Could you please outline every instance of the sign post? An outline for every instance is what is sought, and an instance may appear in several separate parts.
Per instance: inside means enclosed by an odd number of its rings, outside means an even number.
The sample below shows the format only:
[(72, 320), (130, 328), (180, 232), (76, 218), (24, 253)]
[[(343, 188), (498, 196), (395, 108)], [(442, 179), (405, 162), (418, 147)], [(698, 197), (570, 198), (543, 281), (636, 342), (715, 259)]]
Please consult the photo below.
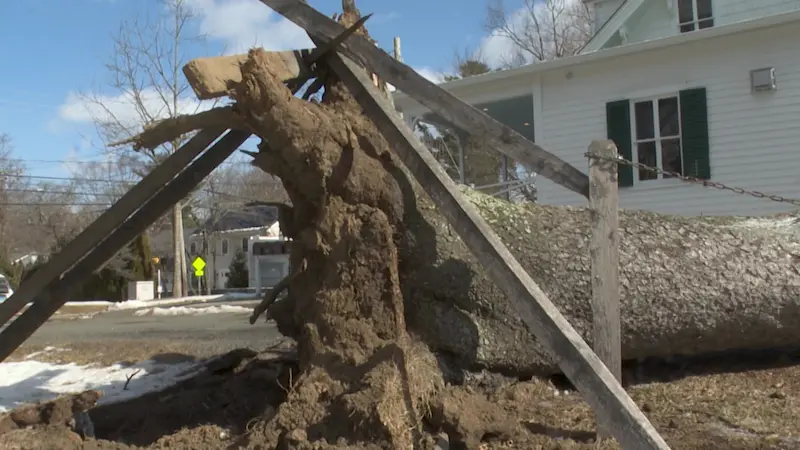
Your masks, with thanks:
[(205, 261), (199, 256), (193, 260), (192, 266), (195, 270), (194, 274), (197, 278), (197, 287), (198, 293), (201, 293), (201, 279), (204, 275), (204, 269), (206, 265)]

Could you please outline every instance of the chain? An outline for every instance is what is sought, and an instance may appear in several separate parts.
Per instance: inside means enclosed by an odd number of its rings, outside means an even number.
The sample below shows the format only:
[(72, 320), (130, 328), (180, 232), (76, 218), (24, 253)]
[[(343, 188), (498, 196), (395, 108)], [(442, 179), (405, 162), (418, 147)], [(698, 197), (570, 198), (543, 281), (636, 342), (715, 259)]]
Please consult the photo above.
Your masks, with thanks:
[(793, 205), (800, 206), (800, 199), (787, 198), (777, 195), (766, 194), (759, 191), (751, 191), (738, 187), (731, 187), (719, 182), (688, 176), (639, 163), (627, 160), (621, 157), (613, 158), (592, 154), (588, 152), (584, 154), (587, 158), (611, 162), (628, 166), (642, 170), (646, 170), (658, 174), (666, 175), (687, 182), (701, 185), (706, 187), (730, 191), (742, 195), (748, 195), (757, 198), (761, 198), (783, 203), (788, 203)]

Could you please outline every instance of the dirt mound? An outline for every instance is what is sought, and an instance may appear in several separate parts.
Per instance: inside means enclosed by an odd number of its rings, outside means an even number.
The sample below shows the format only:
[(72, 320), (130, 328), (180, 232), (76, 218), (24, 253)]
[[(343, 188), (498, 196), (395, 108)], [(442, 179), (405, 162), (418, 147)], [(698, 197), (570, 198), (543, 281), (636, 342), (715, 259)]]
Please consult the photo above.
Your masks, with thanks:
[[(98, 437), (82, 439), (66, 418), (82, 395), (65, 397), (47, 404), (21, 408), (30, 417), (45, 417), (41, 411), (62, 410), (61, 418), (6, 430), (0, 434), (0, 448), (69, 450), (184, 449), (274, 449), (276, 411), (283, 410), (283, 421), (292, 417), (299, 423), (309, 422), (321, 412), (309, 399), (310, 387), (299, 393), (295, 361), (264, 354), (253, 357), (225, 356), (230, 364), (220, 364), (173, 388), (122, 403), (100, 406), (89, 411)], [(700, 376), (701, 369), (690, 367), (683, 377), (666, 383), (649, 383), (628, 388), (633, 398), (641, 406), (674, 449), (787, 449), (800, 447), (800, 436), (795, 432), (800, 413), (795, 404), (800, 395), (800, 366)], [(500, 375), (484, 372), (471, 375), (462, 385), (444, 387), (429, 401), (423, 424), (415, 435), (419, 449), (496, 449), (506, 448), (589, 449), (619, 449), (614, 441), (595, 442), (593, 414), (578, 393), (543, 380), (515, 381)], [(337, 441), (309, 443), (315, 430), (295, 428), (280, 437), (284, 448), (337, 448)], [(352, 449), (387, 448), (378, 440), (345, 447)], [(342, 441), (349, 440), (354, 431), (340, 428)], [(333, 382), (324, 378), (313, 386), (325, 387)], [(324, 418), (334, 427), (337, 416)], [(313, 385), (309, 376), (302, 384)]]

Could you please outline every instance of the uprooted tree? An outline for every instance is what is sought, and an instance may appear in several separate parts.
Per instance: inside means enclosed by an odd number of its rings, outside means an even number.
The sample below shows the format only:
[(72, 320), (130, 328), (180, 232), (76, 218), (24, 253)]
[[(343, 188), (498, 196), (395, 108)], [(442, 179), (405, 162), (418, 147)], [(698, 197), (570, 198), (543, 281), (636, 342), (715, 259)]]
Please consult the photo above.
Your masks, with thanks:
[[(133, 140), (135, 148), (149, 148), (204, 127), (247, 129), (262, 139), (252, 164), (281, 179), (293, 205), (280, 226), (292, 240), (291, 273), (278, 287), (288, 289), (288, 298), (269, 305), (267, 316), (276, 320), (281, 333), (296, 339), (302, 375), (296, 379), (285, 404), (257, 427), (276, 445), (310, 449), (306, 441), (381, 442), (384, 448), (409, 448), (423, 419), (437, 419), (436, 397), (444, 378), (457, 380), (462, 372), (482, 368), (521, 376), (553, 373), (558, 368), (519, 319), (504, 296), (392, 152), (392, 148), (347, 90), (329, 73), (320, 104), (294, 97), (283, 83), (288, 80), (285, 58), (258, 48), (242, 56), (221, 58), (223, 89), (213, 95), (230, 95), (233, 105), (153, 124)], [(686, 218), (642, 212), (621, 212), (621, 263), (624, 358), (636, 358), (800, 343), (800, 292), (798, 228), (793, 219)], [(465, 190), (522, 265), (588, 341), (591, 328), (588, 210), (528, 204), (516, 205)], [(204, 64), (207, 77), (194, 77), (196, 93), (198, 80), (221, 79), (211, 59)]]

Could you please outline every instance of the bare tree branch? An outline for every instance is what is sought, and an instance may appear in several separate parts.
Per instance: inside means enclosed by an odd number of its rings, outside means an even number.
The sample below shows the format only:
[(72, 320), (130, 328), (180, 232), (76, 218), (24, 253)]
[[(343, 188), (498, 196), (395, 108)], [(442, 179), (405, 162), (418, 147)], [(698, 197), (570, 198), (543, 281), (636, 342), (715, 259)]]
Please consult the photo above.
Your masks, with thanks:
[(590, 6), (580, 0), (524, 0), (522, 8), (511, 12), (505, 8), (503, 0), (489, 0), (485, 25), (485, 29), (496, 37), (506, 39), (511, 45), (510, 52), (502, 57), (504, 69), (541, 61), (546, 61), (576, 54), (592, 36), (592, 16)]
[[(98, 133), (106, 144), (113, 147), (106, 150), (119, 158), (118, 170), (127, 170), (136, 177), (141, 177), (181, 146), (190, 136), (189, 132), (204, 125), (203, 119), (215, 117), (217, 121), (225, 112), (231, 118), (230, 110), (217, 110), (207, 113), (201, 112), (212, 107), (217, 103), (197, 101), (181, 69), (192, 57), (188, 54), (189, 46), (203, 41), (203, 36), (193, 35), (189, 26), (196, 17), (188, 0), (160, 0), (164, 7), (159, 9), (159, 15), (154, 17), (136, 18), (124, 21), (113, 39), (113, 52), (106, 66), (108, 81), (106, 89), (82, 94), (81, 98), (91, 114)], [(173, 247), (176, 264), (173, 284), (175, 296), (187, 294), (186, 284), (182, 208), (182, 202), (175, 205), (171, 214), (173, 233)], [(140, 137), (136, 137), (143, 129), (147, 130)], [(134, 143), (132, 147), (117, 144)]]

